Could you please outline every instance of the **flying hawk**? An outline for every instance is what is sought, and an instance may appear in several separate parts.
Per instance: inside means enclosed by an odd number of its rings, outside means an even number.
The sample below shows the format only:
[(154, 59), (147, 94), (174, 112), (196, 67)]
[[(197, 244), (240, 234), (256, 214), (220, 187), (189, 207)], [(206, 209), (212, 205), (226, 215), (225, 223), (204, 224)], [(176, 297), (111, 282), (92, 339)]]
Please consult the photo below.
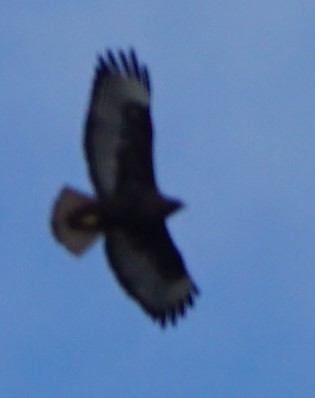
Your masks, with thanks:
[(105, 57), (99, 57), (94, 79), (90, 103), (85, 127), (84, 146), (90, 176), (96, 192), (94, 197), (89, 196), (69, 187), (64, 187), (55, 202), (52, 213), (51, 224), (54, 237), (73, 254), (80, 255), (99, 237), (105, 238), (105, 248), (111, 268), (120, 284), (132, 298), (136, 300), (150, 316), (164, 327), (169, 322), (175, 324), (179, 315), (183, 316), (188, 306), (192, 306), (198, 290), (185, 268), (183, 261), (170, 236), (165, 223), (166, 218), (182, 207), (181, 201), (167, 197), (161, 194), (156, 184), (152, 161), (152, 139), (153, 133), (150, 111), (151, 86), (147, 68), (138, 62), (135, 52), (132, 49), (129, 53), (108, 51)]

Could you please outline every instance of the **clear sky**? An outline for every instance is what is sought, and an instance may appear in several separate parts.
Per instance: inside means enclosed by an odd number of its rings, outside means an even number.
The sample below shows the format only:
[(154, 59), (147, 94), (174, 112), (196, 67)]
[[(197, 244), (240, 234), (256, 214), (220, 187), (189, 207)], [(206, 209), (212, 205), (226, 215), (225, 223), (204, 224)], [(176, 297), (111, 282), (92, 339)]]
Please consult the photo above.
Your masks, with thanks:
[[(4, 0), (0, 6), (0, 106), (1, 246), (0, 279), (0, 396), (4, 398), (36, 397), (55, 398), (141, 397), (288, 398), (311, 398), (315, 396), (315, 98), (315, 2), (299, 0), (265, 1), (201, 0), (117, 1), (53, 1), (49, 2)], [(153, 115), (155, 127), (155, 162), (158, 181), (163, 192), (183, 199), (188, 206), (167, 223), (192, 275), (203, 292), (196, 306), (176, 328), (162, 331), (120, 290), (107, 265), (100, 242), (82, 258), (74, 258), (53, 241), (48, 224), (51, 205), (59, 190), (66, 183), (91, 193), (81, 146), (82, 130), (97, 53), (106, 48), (128, 49), (131, 45), (149, 68), (153, 83)]]

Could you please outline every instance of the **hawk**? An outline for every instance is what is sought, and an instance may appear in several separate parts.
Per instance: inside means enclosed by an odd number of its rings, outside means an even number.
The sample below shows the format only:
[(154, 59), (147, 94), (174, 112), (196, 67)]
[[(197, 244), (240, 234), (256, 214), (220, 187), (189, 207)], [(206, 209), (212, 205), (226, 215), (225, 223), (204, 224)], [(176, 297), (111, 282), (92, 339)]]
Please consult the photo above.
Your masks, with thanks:
[(110, 50), (103, 56), (99, 56), (94, 78), (90, 102), (85, 126), (84, 147), (90, 177), (96, 194), (92, 197), (67, 186), (62, 189), (54, 204), (51, 219), (53, 236), (73, 254), (80, 255), (99, 237), (104, 239), (110, 267), (118, 281), (127, 294), (139, 303), (147, 314), (160, 323), (162, 327), (169, 323), (176, 324), (178, 317), (183, 316), (189, 306), (193, 306), (198, 290), (186, 269), (181, 256), (171, 238), (165, 223), (167, 217), (177, 211), (183, 206), (180, 200), (167, 197), (161, 193), (156, 184), (152, 159), (152, 146), (153, 132), (150, 109), (151, 86), (147, 67), (139, 63), (133, 49), (127, 53), (120, 51), (115, 54)]

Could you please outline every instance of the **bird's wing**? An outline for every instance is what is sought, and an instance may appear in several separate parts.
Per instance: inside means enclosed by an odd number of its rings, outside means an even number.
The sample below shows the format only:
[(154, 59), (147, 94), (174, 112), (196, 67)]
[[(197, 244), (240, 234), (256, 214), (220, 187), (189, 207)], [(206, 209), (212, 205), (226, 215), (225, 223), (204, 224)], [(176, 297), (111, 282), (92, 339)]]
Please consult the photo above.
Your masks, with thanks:
[(184, 316), (187, 306), (192, 306), (194, 302), (194, 296), (198, 293), (198, 289), (191, 279), (186, 270), (181, 257), (173, 243), (164, 223), (151, 226), (149, 231), (139, 231), (123, 229), (116, 229), (107, 236), (106, 247), (112, 269), (118, 280), (127, 293), (140, 303), (144, 310), (148, 313), (163, 326), (168, 322), (176, 323), (178, 316)]
[(106, 57), (100, 57), (96, 71), (86, 124), (84, 145), (91, 178), (96, 190), (99, 195), (110, 195), (114, 196), (125, 189), (137, 185), (151, 187), (155, 185), (152, 162), (152, 129), (150, 113), (150, 86), (149, 77), (146, 67), (139, 64), (133, 49), (127, 55), (121, 51), (116, 56), (109, 50)]

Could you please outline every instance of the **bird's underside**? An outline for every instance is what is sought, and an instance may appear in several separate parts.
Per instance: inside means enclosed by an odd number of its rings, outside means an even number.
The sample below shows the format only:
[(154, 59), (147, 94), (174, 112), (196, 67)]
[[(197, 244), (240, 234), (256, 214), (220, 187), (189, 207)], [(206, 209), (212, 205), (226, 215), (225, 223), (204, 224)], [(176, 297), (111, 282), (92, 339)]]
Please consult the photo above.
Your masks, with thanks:
[(181, 207), (181, 202), (161, 195), (156, 185), (152, 162), (152, 128), (150, 112), (150, 84), (147, 69), (139, 64), (133, 50), (128, 55), (120, 51), (116, 57), (109, 50), (106, 58), (100, 57), (95, 76), (85, 130), (84, 146), (90, 175), (97, 195), (93, 197), (81, 193), (69, 187), (63, 189), (57, 199), (53, 208), (51, 224), (54, 237), (74, 254), (81, 254), (99, 237), (105, 238), (105, 248), (111, 268), (118, 281), (128, 294), (137, 301), (148, 314), (163, 326), (170, 322), (175, 324), (178, 317), (184, 315), (188, 307), (193, 305), (198, 289), (190, 277), (165, 225), (166, 218)]

